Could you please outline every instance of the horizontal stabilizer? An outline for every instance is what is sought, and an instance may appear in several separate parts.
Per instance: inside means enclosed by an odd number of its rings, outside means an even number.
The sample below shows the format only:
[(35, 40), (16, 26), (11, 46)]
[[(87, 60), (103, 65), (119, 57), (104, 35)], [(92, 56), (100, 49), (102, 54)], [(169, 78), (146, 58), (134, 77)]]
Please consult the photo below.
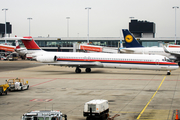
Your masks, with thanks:
[(7, 40), (32, 40), (32, 37), (5, 37), (2, 39)]

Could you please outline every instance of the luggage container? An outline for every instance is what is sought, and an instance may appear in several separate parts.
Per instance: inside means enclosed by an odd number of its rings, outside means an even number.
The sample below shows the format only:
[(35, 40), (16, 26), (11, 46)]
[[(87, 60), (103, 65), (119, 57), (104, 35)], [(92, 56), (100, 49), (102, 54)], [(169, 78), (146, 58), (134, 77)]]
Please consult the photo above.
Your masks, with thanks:
[(107, 118), (109, 115), (109, 109), (108, 100), (98, 99), (94, 100), (92, 100), (88, 102), (86, 102), (84, 106), (84, 110), (83, 113), (84, 117), (87, 117), (87, 120), (94, 119), (94, 118), (103, 119), (107, 119)]
[(63, 116), (64, 118), (64, 120), (67, 120), (67, 115), (61, 113), (60, 111), (56, 110), (50, 111), (52, 110), (45, 110), (43, 111), (33, 111), (23, 114), (23, 117), (22, 115), (21, 120), (63, 120)]

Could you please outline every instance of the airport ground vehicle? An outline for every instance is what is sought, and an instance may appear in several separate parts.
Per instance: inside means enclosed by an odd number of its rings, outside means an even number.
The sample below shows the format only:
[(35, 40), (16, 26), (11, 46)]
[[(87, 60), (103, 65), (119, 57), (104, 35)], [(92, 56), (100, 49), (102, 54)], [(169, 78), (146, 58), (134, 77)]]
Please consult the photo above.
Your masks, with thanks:
[(1, 56), (1, 60), (7, 60), (7, 58), (3, 56)]
[(63, 120), (63, 116), (65, 120), (67, 120), (67, 115), (63, 114), (59, 111), (54, 111), (47, 110), (43, 111), (33, 111), (23, 114), (22, 119), (20, 120)]
[(18, 78), (14, 79), (10, 79), (6, 80), (7, 84), (9, 85), (9, 89), (10, 91), (17, 90), (24, 90), (29, 88), (28, 81), (24, 82), (24, 79), (21, 79)]
[(9, 88), (9, 85), (7, 84), (2, 84), (4, 85), (0, 85), (0, 94), (1, 96), (4, 92), (7, 96), (7, 92)]
[(92, 100), (88, 102), (85, 103), (84, 108), (83, 114), (85, 118), (86, 117), (87, 117), (86, 120), (101, 119), (99, 120), (107, 119), (107, 118), (109, 115), (109, 109), (108, 100), (98, 99), (94, 100)]
[(18, 56), (17, 53), (12, 53), (14, 54), (10, 54), (9, 59), (9, 61), (18, 60)]

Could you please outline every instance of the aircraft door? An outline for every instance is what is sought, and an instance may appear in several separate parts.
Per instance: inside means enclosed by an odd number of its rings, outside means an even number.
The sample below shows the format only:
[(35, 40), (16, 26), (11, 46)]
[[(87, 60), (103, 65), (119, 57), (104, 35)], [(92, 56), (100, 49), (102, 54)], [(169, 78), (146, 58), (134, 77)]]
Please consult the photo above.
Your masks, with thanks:
[(159, 65), (159, 60), (157, 58), (155, 64), (158, 65)]

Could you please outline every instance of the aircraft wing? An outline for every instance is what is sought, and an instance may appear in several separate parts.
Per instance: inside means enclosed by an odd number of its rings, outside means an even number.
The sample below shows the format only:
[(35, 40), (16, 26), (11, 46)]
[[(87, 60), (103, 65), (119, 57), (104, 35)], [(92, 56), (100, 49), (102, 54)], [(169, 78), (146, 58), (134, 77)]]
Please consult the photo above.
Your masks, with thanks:
[(42, 63), (45, 64), (57, 66), (63, 66), (76, 67), (84, 68), (91, 67), (103, 67), (102, 63), (98, 62), (57, 62), (53, 63)]
[(32, 38), (20, 37), (3, 37), (4, 40), (32, 40)]
[(135, 50), (131, 50), (124, 48), (122, 49), (120, 49), (120, 53), (133, 53), (134, 51)]

